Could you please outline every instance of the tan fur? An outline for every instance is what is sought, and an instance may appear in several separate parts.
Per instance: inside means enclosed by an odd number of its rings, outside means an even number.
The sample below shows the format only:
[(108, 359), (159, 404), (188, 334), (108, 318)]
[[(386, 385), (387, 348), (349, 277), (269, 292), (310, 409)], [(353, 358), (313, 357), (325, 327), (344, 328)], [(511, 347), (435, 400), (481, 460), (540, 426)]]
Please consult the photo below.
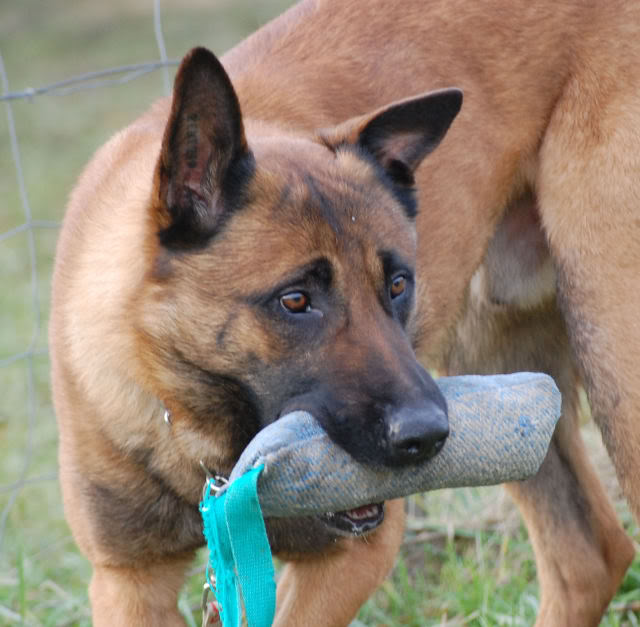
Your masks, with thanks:
[[(197, 460), (228, 471), (241, 444), (225, 422), (195, 428), (183, 379), (159, 349), (172, 337), (195, 359), (231, 373), (245, 371), (251, 360), (238, 358), (237, 346), (253, 345), (256, 359), (277, 361), (284, 347), (237, 299), (274, 280), (293, 262), (311, 259), (309, 251), (322, 250), (340, 269), (337, 281), (363, 325), (340, 336), (320, 360), (356, 371), (374, 353), (399, 373), (411, 350), (406, 339), (370, 306), (379, 263), (366, 251), (393, 241), (409, 256), (415, 252), (416, 239), (369, 167), (346, 152), (327, 170), (327, 146), (354, 140), (374, 110), (422, 92), (456, 85), (464, 91), (464, 106), (444, 140), (416, 173), (420, 209), (417, 221), (417, 308), (409, 323), (410, 337), (423, 363), (452, 372), (504, 372), (522, 369), (547, 371), (555, 377), (564, 394), (564, 416), (540, 475), (510, 489), (525, 515), (536, 552), (543, 598), (538, 625), (596, 625), (634, 554), (590, 465), (576, 426), (576, 389), (582, 379), (632, 511), (640, 516), (639, 354), (640, 184), (640, 7), (632, 1), (419, 0), (402, 1), (306, 0), (249, 38), (222, 58), (240, 100), (248, 146), (271, 167), (251, 182), (248, 207), (233, 218), (213, 262), (205, 255), (185, 259), (164, 253), (155, 234), (169, 219), (156, 199), (162, 191), (157, 167), (171, 105), (164, 100), (99, 150), (72, 193), (57, 253), (50, 338), (55, 402), (60, 428), (60, 460), (66, 512), (78, 543), (96, 568), (91, 593), (95, 624), (177, 624), (175, 601), (184, 568), (194, 547), (179, 538), (198, 522), (190, 518), (176, 534), (175, 552), (152, 554), (142, 538), (130, 564), (101, 535), (83, 482), (106, 479), (125, 494), (163, 495), (155, 477), (185, 502), (195, 503), (202, 481)], [(390, 505), (386, 522), (368, 541), (351, 540), (323, 556), (291, 562), (279, 587), (277, 625), (345, 625), (390, 569), (402, 536), (402, 507)], [(316, 216), (306, 224), (279, 222), (280, 195), (291, 170), (305, 170), (333, 179), (344, 175), (345, 200), (351, 183), (366, 189), (368, 210), (334, 226)], [(540, 256), (527, 263), (509, 245), (515, 214), (533, 202), (540, 225), (527, 227)], [(291, 206), (305, 206), (304, 188), (292, 186)], [(171, 430), (161, 421), (165, 405), (175, 415)], [(156, 451), (151, 468), (141, 461), (150, 446)], [(368, 242), (366, 249), (350, 249), (348, 242)]]

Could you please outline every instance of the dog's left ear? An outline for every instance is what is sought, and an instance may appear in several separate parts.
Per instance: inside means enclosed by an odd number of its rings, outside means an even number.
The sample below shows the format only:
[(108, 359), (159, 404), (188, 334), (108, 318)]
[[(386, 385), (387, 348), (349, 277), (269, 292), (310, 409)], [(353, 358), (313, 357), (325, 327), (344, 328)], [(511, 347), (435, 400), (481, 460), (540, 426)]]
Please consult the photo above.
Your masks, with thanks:
[(170, 248), (188, 248), (205, 244), (220, 226), (232, 208), (234, 198), (239, 196), (243, 175), (250, 171), (253, 160), (246, 141), (241, 111), (237, 96), (226, 71), (214, 54), (204, 48), (195, 48), (185, 56), (176, 74), (171, 111), (164, 135), (160, 154), (155, 173), (152, 211), (162, 244)]
[(357, 145), (375, 158), (397, 184), (413, 185), (413, 174), (424, 158), (438, 146), (461, 108), (463, 95), (459, 89), (451, 88), (432, 92), (394, 103), (371, 114), (352, 119), (334, 128), (320, 131), (319, 136), (326, 145), (334, 150), (345, 144)]

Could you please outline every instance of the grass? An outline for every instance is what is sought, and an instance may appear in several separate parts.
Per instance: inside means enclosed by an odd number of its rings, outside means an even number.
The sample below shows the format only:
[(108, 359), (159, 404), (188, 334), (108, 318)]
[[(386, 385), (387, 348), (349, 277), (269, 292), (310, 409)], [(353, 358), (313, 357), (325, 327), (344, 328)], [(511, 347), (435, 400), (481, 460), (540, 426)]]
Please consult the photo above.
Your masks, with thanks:
[[(539, 603), (533, 555), (523, 528), (519, 526), (511, 532), (486, 530), (468, 531), (461, 527), (452, 539), (443, 532), (441, 540), (435, 535), (432, 541), (412, 545), (410, 535), (392, 577), (363, 609), (360, 619), (364, 625), (409, 625), (417, 627), (427, 625), (495, 625), (528, 626), (534, 623)], [(601, 624), (609, 627), (638, 624), (638, 577), (640, 573), (640, 560), (636, 559), (618, 595)]]
[[(0, 363), (32, 346), (32, 357), (0, 366), (0, 625), (90, 625), (86, 587), (91, 572), (87, 562), (76, 549), (64, 519), (56, 476), (56, 427), (50, 399), (46, 337), (51, 270), (57, 229), (33, 230), (36, 258), (35, 283), (28, 251), (30, 234), (24, 232), (0, 241)], [(436, 492), (411, 499), (408, 538), (392, 577), (364, 607), (358, 618), (358, 625), (530, 625), (535, 617), (538, 601), (533, 555), (517, 513), (498, 488)], [(107, 3), (77, 3), (67, 0), (0, 2), (0, 47), (12, 91), (38, 87), (83, 72), (158, 58), (153, 31), (152, 0), (113, 0)], [(70, 96), (42, 96), (12, 103), (29, 205), (34, 219), (60, 222), (67, 196), (84, 163), (100, 144), (164, 93), (162, 73), (156, 72), (122, 86), (79, 92)], [(169, 57), (178, 58), (193, 45), (203, 44), (220, 53), (289, 4), (288, 0), (256, 2), (249, 0), (162, 0), (163, 25)], [(18, 186), (5, 114), (0, 117), (0, 235), (26, 221)], [(640, 604), (640, 560), (635, 561), (602, 625), (637, 625), (640, 614), (631, 611)], [(179, 602), (190, 625), (200, 624), (198, 609), (206, 553), (201, 552)], [(614, 494), (618, 492), (596, 437), (591, 444)], [(617, 499), (621, 517), (636, 542), (640, 542), (640, 533), (621, 500)], [(21, 482), (25, 485), (17, 491), (10, 486)], [(36, 301), (42, 313), (36, 316)]]

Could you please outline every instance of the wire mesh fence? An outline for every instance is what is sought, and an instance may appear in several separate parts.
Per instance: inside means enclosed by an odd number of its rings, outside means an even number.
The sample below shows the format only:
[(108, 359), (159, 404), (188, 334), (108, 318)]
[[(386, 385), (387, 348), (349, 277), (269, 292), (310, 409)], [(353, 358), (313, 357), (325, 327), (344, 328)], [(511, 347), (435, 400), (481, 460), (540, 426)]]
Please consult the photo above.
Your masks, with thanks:
[[(42, 306), (39, 285), (35, 238), (34, 233), (40, 229), (57, 229), (60, 223), (44, 220), (34, 220), (26, 187), (19, 144), (11, 101), (21, 99), (31, 99), (45, 94), (63, 96), (85, 89), (94, 89), (125, 83), (149, 72), (177, 65), (177, 61), (168, 60), (124, 66), (88, 73), (42, 87), (15, 92), (9, 91), (9, 83), (2, 56), (0, 51), (0, 81), (3, 91), (0, 101), (4, 101), (6, 111), (12, 159), (15, 167), (16, 179), (24, 215), (23, 223), (0, 234), (0, 242), (23, 233), (27, 234), (27, 252), (30, 270), (31, 305), (34, 316), (32, 338), (24, 350), (0, 359), (0, 368), (5, 368), (15, 363), (24, 363), (27, 384), (25, 398), (28, 420), (28, 437), (24, 455), (24, 464), (18, 480), (0, 487), (0, 492), (10, 495), (0, 515), (0, 550), (2, 546), (8, 513), (24, 485), (39, 480), (35, 477), (27, 479), (33, 454), (33, 436), (36, 409), (34, 379), (34, 357), (46, 355), (46, 348), (37, 345), (43, 327)], [(51, 479), (55, 477), (55, 473), (50, 473), (40, 479)], [(169, 76), (165, 74), (166, 89), (169, 90)], [(158, 29), (159, 36), (158, 41), (162, 42), (161, 33)], [(160, 49), (166, 58), (163, 44)]]
[[(68, 97), (81, 91), (102, 89), (131, 82), (151, 72), (162, 71), (165, 94), (170, 90), (170, 68), (178, 62), (168, 59), (163, 34), (159, 0), (153, 0), (152, 10), (155, 39), (159, 59), (148, 62), (117, 66), (80, 74), (42, 86), (12, 91), (0, 39), (0, 102), (6, 116), (6, 145), (9, 151), (19, 206), (5, 206), (1, 212), (0, 259), (4, 268), (0, 273), (5, 275), (0, 288), (0, 318), (2, 322), (2, 335), (0, 339), (0, 438), (4, 455), (0, 480), (0, 591), (0, 624), (29, 623), (27, 605), (29, 583), (26, 579), (24, 552), (29, 552), (31, 557), (51, 545), (51, 538), (44, 538), (45, 546), (24, 540), (24, 535), (10, 530), (10, 516), (25, 506), (20, 502), (30, 498), (26, 488), (56, 483), (57, 471), (50, 437), (45, 450), (39, 448), (37, 435), (44, 421), (52, 422), (46, 382), (43, 386), (41, 369), (48, 370), (46, 339), (46, 311), (48, 307), (48, 276), (51, 265), (50, 257), (43, 263), (37, 251), (38, 234), (43, 231), (57, 232), (59, 221), (35, 218), (27, 184), (18, 128), (14, 114), (14, 105), (20, 101), (31, 103), (40, 98)], [(14, 304), (11, 295), (25, 286), (14, 283), (10, 265), (17, 260), (17, 265), (26, 265), (28, 301), (31, 328), (28, 339), (20, 346), (16, 346), (27, 337), (14, 329), (19, 325), (20, 308), (11, 310)], [(24, 525), (24, 533), (29, 534), (28, 518), (18, 513), (12, 526)], [(17, 604), (11, 601), (10, 588), (15, 588), (22, 601)], [(14, 226), (3, 228), (19, 216), (22, 220)], [(2, 182), (7, 185), (9, 174), (7, 164)], [(35, 458), (46, 458), (45, 463), (34, 463)], [(37, 491), (34, 498), (41, 500)]]

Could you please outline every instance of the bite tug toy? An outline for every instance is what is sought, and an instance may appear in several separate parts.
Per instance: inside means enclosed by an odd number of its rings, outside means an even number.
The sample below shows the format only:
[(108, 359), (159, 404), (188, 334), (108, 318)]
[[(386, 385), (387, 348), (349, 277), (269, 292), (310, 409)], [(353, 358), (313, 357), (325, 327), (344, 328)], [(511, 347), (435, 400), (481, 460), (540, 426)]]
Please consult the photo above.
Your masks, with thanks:
[(242, 454), (227, 483), (221, 485), (212, 478), (207, 481), (200, 509), (210, 553), (209, 567), (216, 573), (215, 591), (224, 627), (237, 627), (242, 617), (241, 599), (249, 627), (263, 627), (271, 624), (275, 610), (275, 584), (271, 554), (262, 517), (300, 516), (353, 510), (366, 505), (438, 488), (486, 485), (526, 479), (536, 473), (545, 456), (560, 412), (561, 397), (552, 379), (544, 374), (518, 373), (511, 375), (446, 377), (436, 381), (448, 403), (450, 434), (442, 450), (434, 458), (414, 466), (397, 469), (366, 466), (355, 461), (342, 449), (333, 443), (311, 415), (305, 412), (292, 412), (259, 432)]

